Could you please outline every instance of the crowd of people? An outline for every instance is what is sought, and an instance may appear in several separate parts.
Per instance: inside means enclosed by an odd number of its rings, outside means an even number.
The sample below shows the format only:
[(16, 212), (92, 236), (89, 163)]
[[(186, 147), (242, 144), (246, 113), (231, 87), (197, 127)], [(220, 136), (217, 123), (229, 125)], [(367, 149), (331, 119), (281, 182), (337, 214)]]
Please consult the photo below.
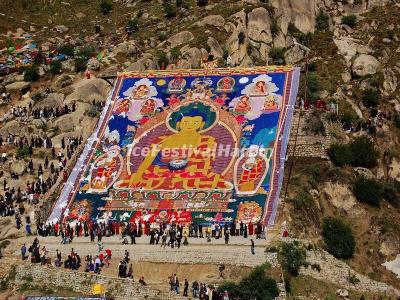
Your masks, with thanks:
[(257, 239), (265, 238), (265, 227), (259, 222), (255, 224), (251, 222), (248, 224), (241, 222), (226, 223), (222, 225), (215, 223), (205, 226), (201, 224), (193, 223), (184, 225), (180, 224), (163, 222), (150, 224), (149, 222), (136, 220), (135, 222), (90, 222), (86, 221), (82, 222), (66, 223), (42, 223), (38, 225), (38, 234), (42, 236), (61, 236), (62, 243), (70, 243), (76, 237), (90, 237), (90, 241), (94, 242), (97, 237), (97, 242), (101, 242), (103, 237), (120, 236), (123, 244), (136, 244), (136, 238), (143, 236), (148, 236), (150, 245), (159, 245), (163, 247), (179, 248), (182, 244), (187, 246), (188, 242), (187, 238), (206, 238), (209, 243), (213, 239), (225, 239), (225, 243), (228, 244), (230, 236), (241, 236), (245, 238), (253, 235)]
[(193, 281), (191, 285), (187, 279), (185, 279), (182, 285), (184, 290), (181, 290), (181, 285), (177, 274), (172, 274), (168, 279), (171, 291), (177, 293), (175, 294), (180, 294), (180, 291), (182, 291), (182, 295), (185, 297), (192, 297), (196, 299), (205, 300), (213, 299), (222, 300), (229, 300), (229, 295), (227, 291), (222, 292), (218, 292), (212, 285), (208, 285), (204, 283), (198, 282), (197, 280)]
[(342, 128), (348, 133), (353, 133), (361, 131), (364, 131), (372, 135), (376, 135), (376, 130), (377, 128), (381, 128), (383, 125), (385, 120), (390, 120), (391, 116), (390, 112), (386, 112), (378, 110), (377, 109), (376, 114), (375, 114), (364, 121), (355, 122), (353, 121), (343, 121), (342, 124)]
[[(74, 101), (69, 107), (67, 104), (55, 106), (53, 105), (46, 105), (39, 107), (35, 107), (34, 102), (30, 101), (28, 106), (24, 106), (16, 105), (18, 106), (13, 106), (2, 116), (1, 121), (6, 122), (14, 118), (20, 118), (22, 121), (27, 122), (33, 119), (41, 119), (48, 120), (60, 117), (62, 116), (76, 111), (76, 104)], [(42, 94), (42, 98), (47, 96), (53, 91), (49, 90)]]

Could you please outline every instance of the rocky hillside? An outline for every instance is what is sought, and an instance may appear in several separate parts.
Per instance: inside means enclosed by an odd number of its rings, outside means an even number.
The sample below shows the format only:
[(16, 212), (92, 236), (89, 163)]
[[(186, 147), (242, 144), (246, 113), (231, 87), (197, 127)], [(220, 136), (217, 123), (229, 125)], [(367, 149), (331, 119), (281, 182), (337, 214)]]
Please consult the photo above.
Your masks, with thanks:
[[(324, 155), (298, 151), (288, 161), (286, 183), (289, 192), (283, 202), (277, 228), (285, 221), (291, 235), (312, 242), (318, 247), (327, 248), (322, 228), (327, 216), (340, 217), (351, 229), (355, 238), (355, 253), (345, 261), (362, 275), (400, 288), (398, 267), (388, 269), (381, 264), (394, 260), (400, 252), (400, 90), (399, 86), (400, 70), (400, 2), (387, 0), (332, 0), (160, 1), (151, 0), (91, 1), (68, 0), (19, 1), (3, 0), (0, 5), (1, 54), (0, 85), (4, 94), (0, 100), (0, 134), (4, 142), (0, 145), (0, 153), (5, 153), (0, 166), (1, 181), (6, 180), (7, 187), (23, 194), (30, 183), (38, 181), (40, 167), (47, 157), (48, 164), (59, 168), (58, 151), (62, 156), (63, 171), (56, 175), (49, 167), (42, 170), (44, 181), (50, 179), (46, 188), (40, 187), (40, 204), (49, 208), (66, 173), (72, 166), (82, 146), (66, 147), (76, 139), (85, 142), (96, 123), (102, 103), (108, 95), (111, 86), (99, 77), (103, 75), (114, 75), (120, 70), (137, 70), (167, 68), (197, 68), (212, 55), (220, 66), (239, 66), (293, 64), (301, 65), (303, 72), (300, 93), (304, 106), (295, 116), (294, 121), (300, 120), (299, 133), (305, 139), (298, 142), (316, 146), (323, 144)], [(0, 235), (0, 239), (14, 237), (19, 234), (9, 221), (2, 221), (5, 226)], [(31, 140), (39, 138), (48, 141), (36, 144), (30, 149)], [(83, 80), (86, 67), (92, 71), (92, 78)], [(38, 205), (25, 205), (26, 213), (30, 214)]]

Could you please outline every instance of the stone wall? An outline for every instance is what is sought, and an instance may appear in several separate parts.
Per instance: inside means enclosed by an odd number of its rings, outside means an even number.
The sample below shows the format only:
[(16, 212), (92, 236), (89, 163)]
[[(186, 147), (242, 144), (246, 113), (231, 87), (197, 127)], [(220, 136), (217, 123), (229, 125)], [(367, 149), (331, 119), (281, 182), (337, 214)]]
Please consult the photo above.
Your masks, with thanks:
[(67, 270), (63, 268), (57, 268), (49, 266), (31, 265), (18, 265), (16, 271), (16, 276), (15, 280), (16, 284), (20, 285), (27, 281), (32, 281), (35, 286), (44, 287), (71, 289), (76, 292), (86, 295), (91, 295), (92, 288), (93, 284), (98, 283), (103, 284), (106, 288), (106, 292), (116, 300), (126, 300), (124, 299), (139, 300), (145, 299), (152, 300), (182, 300), (187, 298), (178, 296), (172, 293), (161, 292), (148, 286), (143, 286), (137, 282), (127, 279), (105, 276)]
[[(319, 272), (310, 267), (301, 269), (300, 274), (307, 275), (320, 280), (333, 283), (343, 288), (360, 291), (384, 293), (388, 295), (395, 294), (399, 296), (400, 292), (389, 285), (385, 283), (375, 281), (365, 276), (354, 271), (350, 266), (334, 257), (325, 251), (321, 250), (315, 251), (307, 251), (307, 262), (311, 264), (316, 264), (320, 265), (321, 269)], [(358, 279), (360, 283), (354, 284), (350, 283), (348, 279), (350, 275), (355, 275)]]

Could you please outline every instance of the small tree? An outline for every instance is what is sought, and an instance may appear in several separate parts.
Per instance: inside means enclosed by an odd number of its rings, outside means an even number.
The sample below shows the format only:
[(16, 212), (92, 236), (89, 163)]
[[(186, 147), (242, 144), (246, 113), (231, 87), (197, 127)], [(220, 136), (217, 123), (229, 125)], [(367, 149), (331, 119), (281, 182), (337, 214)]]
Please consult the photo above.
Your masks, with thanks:
[(285, 52), (285, 48), (275, 47), (273, 48), (271, 48), (269, 52), (269, 56), (272, 60), (274, 64), (279, 65), (281, 65), (285, 63), (285, 58), (284, 56)]
[(169, 62), (167, 55), (164, 51), (158, 50), (156, 54), (158, 64), (161, 68), (161, 66), (166, 66)]
[(36, 66), (34, 65), (23, 68), (25, 69), (24, 70), (24, 81), (32, 82), (37, 81), (40, 77)]
[(374, 107), (378, 106), (380, 96), (378, 91), (373, 89), (368, 89), (363, 92), (362, 99), (363, 104), (368, 108)]
[(284, 268), (293, 276), (297, 276), (301, 267), (306, 265), (306, 252), (304, 248), (297, 242), (294, 242), (290, 243), (284, 243), (281, 248), (280, 253), (282, 255), (283, 263)]
[(197, 0), (197, 4), (199, 7), (203, 7), (207, 5), (208, 4), (208, 0)]
[(351, 164), (352, 158), (350, 150), (348, 146), (347, 145), (337, 144), (332, 144), (328, 150), (328, 157), (329, 155), (331, 161), (336, 165), (342, 167), (346, 165)]
[(103, 14), (105, 15), (109, 14), (112, 10), (112, 3), (106, 0), (103, 0), (100, 5), (100, 9)]
[(74, 48), (75, 48), (72, 44), (68, 43), (61, 45), (58, 50), (58, 52), (67, 56), (72, 57), (74, 56)]
[(78, 73), (86, 70), (87, 66), (88, 59), (84, 57), (79, 57), (75, 58), (75, 71)]
[(390, 204), (396, 208), (400, 208), (400, 182), (395, 180), (390, 180), (384, 184), (383, 191), (383, 196)]
[(272, 300), (279, 295), (279, 290), (276, 283), (275, 279), (266, 276), (266, 271), (269, 266), (268, 264), (263, 264), (263, 265), (255, 267), (248, 276), (244, 277), (238, 284), (231, 282), (226, 282), (219, 286), (217, 290), (220, 292), (228, 291), (229, 295), (232, 299), (257, 299)]
[(275, 37), (279, 34), (279, 31), (280, 29), (276, 19), (274, 19), (276, 18), (272, 19), (271, 28), (271, 34), (274, 38)]
[(59, 74), (61, 72), (62, 66), (61, 62), (58, 60), (53, 60), (53, 62), (52, 60), (50, 64), (50, 68), (49, 70), (51, 74)]
[(314, 134), (315, 135), (325, 135), (326, 133), (324, 124), (322, 119), (321, 112), (317, 111), (313, 111), (306, 120), (306, 123), (304, 128), (306, 132), (310, 132)]
[(337, 258), (342, 258), (347, 259), (352, 257), (354, 253), (356, 244), (351, 228), (346, 224), (339, 218), (333, 217), (328, 217), (323, 220), (322, 232), (323, 238), (329, 252)]
[(379, 154), (375, 148), (373, 140), (366, 136), (361, 136), (356, 138), (349, 144), (349, 148), (351, 153), (352, 159), (352, 165), (357, 167), (361, 167), (370, 168), (376, 166)]
[(129, 20), (125, 29), (126, 33), (130, 36), (131, 34), (139, 29), (139, 23), (138, 18), (133, 18)]
[(174, 62), (179, 58), (180, 54), (181, 54), (180, 49), (179, 47), (175, 47), (170, 50), (170, 55), (172, 62)]
[(356, 198), (361, 202), (369, 204), (373, 206), (379, 206), (383, 196), (383, 189), (381, 184), (376, 180), (371, 178), (359, 177), (354, 184), (353, 191)]
[(323, 32), (328, 30), (329, 28), (329, 16), (322, 11), (323, 10), (320, 10), (316, 18), (316, 21), (315, 28), (317, 31), (321, 31)]
[(343, 16), (341, 20), (342, 24), (349, 25), (347, 26), (354, 27), (357, 21), (357, 17), (353, 14), (350, 15), (344, 16)]
[(166, 18), (172, 18), (176, 16), (176, 9), (174, 5), (168, 1), (165, 1), (163, 5), (164, 9), (164, 14)]
[(319, 97), (319, 93), (321, 89), (321, 86), (320, 81), (318, 77), (315, 73), (308, 73), (305, 79), (307, 82), (307, 98), (310, 102), (311, 103), (315, 103), (315, 102)]

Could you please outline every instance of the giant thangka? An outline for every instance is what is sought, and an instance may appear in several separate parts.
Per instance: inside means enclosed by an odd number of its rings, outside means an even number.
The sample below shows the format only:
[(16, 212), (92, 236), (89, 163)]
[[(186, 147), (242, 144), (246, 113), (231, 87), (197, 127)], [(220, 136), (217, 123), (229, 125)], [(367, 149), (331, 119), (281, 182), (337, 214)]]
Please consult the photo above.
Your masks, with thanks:
[(156, 71), (148, 71), (121, 73), (103, 111), (97, 128), (88, 140), (85, 148), (55, 204), (49, 221), (82, 221), (86, 220), (167, 222), (188, 223), (223, 223), (237, 221), (273, 224), (276, 214), (282, 182), (285, 157), (300, 73), (298, 68), (286, 67), (258, 67), (251, 68)]

